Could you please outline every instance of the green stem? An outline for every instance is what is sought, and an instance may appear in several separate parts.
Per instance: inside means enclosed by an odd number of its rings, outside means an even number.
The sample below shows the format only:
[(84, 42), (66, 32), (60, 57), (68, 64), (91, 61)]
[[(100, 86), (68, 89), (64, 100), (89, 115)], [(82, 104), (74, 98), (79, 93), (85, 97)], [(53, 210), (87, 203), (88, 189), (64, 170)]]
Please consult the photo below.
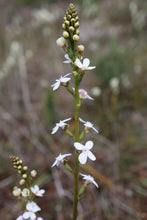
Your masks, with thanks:
[[(75, 150), (75, 165), (74, 182), (74, 194), (73, 211), (73, 220), (76, 220), (77, 218), (78, 210), (77, 212), (78, 200), (78, 188), (79, 172), (79, 163), (78, 158), (79, 154), (77, 150)], [(78, 76), (75, 76), (75, 141), (78, 142), (79, 140), (79, 107), (80, 109), (79, 100), (79, 85)]]

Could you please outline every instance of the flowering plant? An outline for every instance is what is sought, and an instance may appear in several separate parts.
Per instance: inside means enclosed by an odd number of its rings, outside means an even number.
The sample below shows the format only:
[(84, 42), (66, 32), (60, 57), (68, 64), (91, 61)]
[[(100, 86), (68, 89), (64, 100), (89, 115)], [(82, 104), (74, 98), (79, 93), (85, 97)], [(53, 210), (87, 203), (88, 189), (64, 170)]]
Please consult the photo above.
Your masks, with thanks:
[(36, 176), (37, 175), (37, 171), (35, 170), (28, 172), (28, 167), (24, 165), (23, 166), (23, 161), (18, 158), (20, 157), (11, 156), (10, 159), (14, 168), (18, 170), (18, 172), (21, 176), (21, 178), (19, 182), (19, 187), (15, 186), (13, 189), (13, 195), (19, 199), (22, 204), (25, 208), (25, 210), (23, 214), (16, 218), (18, 219), (15, 220), (21, 220), (28, 219), (35, 220), (35, 219), (39, 220), (43, 220), (43, 218), (39, 217), (36, 216), (36, 213), (42, 209), (33, 201), (35, 197), (35, 196), (42, 197), (45, 192), (45, 190), (43, 189), (39, 189), (39, 186), (33, 184), (33, 180)]
[[(86, 133), (87, 134), (91, 128), (98, 134), (98, 131), (91, 122), (85, 121), (79, 117), (79, 112), (81, 104), (84, 99), (94, 100), (85, 90), (80, 88), (80, 85), (83, 78), (86, 70), (93, 70), (96, 66), (89, 66), (91, 61), (87, 58), (83, 58), (84, 45), (78, 45), (79, 37), (79, 19), (75, 8), (73, 4), (70, 4), (66, 12), (64, 19), (64, 23), (62, 24), (63, 30), (63, 36), (57, 39), (56, 43), (60, 47), (62, 47), (65, 53), (65, 61), (62, 62), (71, 65), (71, 72), (62, 77), (62, 76), (51, 86), (54, 90), (58, 89), (60, 85), (64, 86), (71, 95), (73, 96), (75, 105), (75, 112), (74, 116), (75, 126), (75, 132), (73, 133), (69, 130), (70, 124), (65, 122), (72, 120), (69, 118), (58, 122), (52, 130), (51, 134), (55, 134), (61, 127), (74, 141), (74, 148), (75, 166), (73, 170), (68, 163), (68, 157), (72, 155), (71, 153), (65, 154), (60, 153), (58, 157), (56, 157), (55, 161), (51, 167), (57, 166), (61, 163), (63, 163), (66, 169), (72, 173), (74, 177), (74, 190), (73, 213), (73, 220), (77, 220), (78, 213), (77, 208), (80, 197), (89, 183), (93, 183), (97, 188), (98, 186), (93, 177), (89, 175), (81, 174), (85, 181), (80, 190), (79, 187), (79, 164), (86, 164), (88, 158), (93, 161), (97, 159), (91, 151), (94, 144), (93, 141), (87, 141), (85, 145), (80, 143), (83, 139)], [(70, 87), (70, 83), (71, 79), (69, 76), (73, 75), (74, 79), (74, 88)], [(81, 122), (84, 124), (84, 128), (80, 135), (79, 122)]]

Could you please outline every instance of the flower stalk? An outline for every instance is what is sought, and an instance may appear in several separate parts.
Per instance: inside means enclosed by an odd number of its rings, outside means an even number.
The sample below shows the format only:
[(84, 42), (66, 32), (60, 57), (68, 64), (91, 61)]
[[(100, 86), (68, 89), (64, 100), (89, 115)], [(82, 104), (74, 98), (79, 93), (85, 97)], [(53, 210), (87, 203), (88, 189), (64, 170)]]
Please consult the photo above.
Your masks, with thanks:
[[(63, 37), (61, 37), (56, 41), (58, 46), (62, 47), (66, 53), (64, 57), (65, 57), (65, 61), (62, 63), (70, 64), (71, 68), (71, 74), (69, 73), (65, 75), (60, 77), (52, 86), (54, 90), (58, 89), (60, 85), (64, 86), (69, 93), (73, 96), (75, 109), (74, 108), (75, 135), (68, 129), (70, 125), (65, 122), (71, 120), (71, 118), (66, 119), (56, 124), (51, 133), (52, 134), (56, 133), (59, 128), (62, 128), (66, 133), (69, 136), (74, 140), (75, 164), (73, 170), (68, 164), (68, 160), (65, 160), (65, 157), (72, 155), (70, 154), (63, 154), (65, 155), (60, 154), (56, 159), (52, 166), (52, 167), (57, 166), (61, 163), (63, 163), (66, 169), (73, 174), (74, 178), (74, 187), (73, 210), (73, 220), (77, 220), (78, 214), (78, 201), (80, 197), (89, 183), (93, 183), (97, 186), (93, 178), (89, 175), (83, 175), (85, 182), (81, 189), (79, 191), (79, 165), (86, 163), (88, 159), (95, 160), (96, 158), (92, 152), (90, 151), (93, 146), (93, 141), (87, 141), (85, 145), (80, 143), (91, 128), (97, 133), (99, 132), (93, 127), (93, 125), (91, 122), (82, 120), (79, 116), (79, 113), (82, 102), (85, 99), (94, 100), (88, 94), (85, 90), (80, 88), (80, 85), (83, 78), (86, 70), (93, 70), (96, 66), (90, 66), (90, 60), (82, 57), (84, 49), (84, 45), (78, 45), (79, 35), (79, 19), (75, 8), (73, 4), (70, 4), (66, 12), (64, 19), (64, 23), (62, 24), (63, 32)], [(74, 79), (74, 89), (69, 86), (71, 79), (69, 76), (73, 75)], [(82, 132), (80, 132), (79, 123), (80, 122), (84, 123), (84, 128)]]

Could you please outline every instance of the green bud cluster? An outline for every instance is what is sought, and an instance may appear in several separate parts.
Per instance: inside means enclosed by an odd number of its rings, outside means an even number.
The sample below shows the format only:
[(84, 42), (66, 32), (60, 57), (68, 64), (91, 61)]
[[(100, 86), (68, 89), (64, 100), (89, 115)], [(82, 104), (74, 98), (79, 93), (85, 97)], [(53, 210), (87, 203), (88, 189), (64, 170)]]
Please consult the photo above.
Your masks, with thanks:
[(23, 166), (23, 161), (19, 159), (19, 157), (14, 156), (10, 156), (10, 159), (14, 168), (17, 169), (18, 173), (22, 176), (22, 179), (20, 185), (21, 185), (25, 184), (26, 180), (28, 177), (28, 167), (24, 165)]
[(78, 41), (79, 39), (79, 33), (80, 33), (78, 28), (79, 26), (79, 20), (76, 9), (75, 8), (73, 4), (71, 3), (68, 8), (65, 15), (64, 19), (64, 23), (62, 25), (63, 31), (64, 29), (63, 33), (63, 37), (66, 39), (69, 39), (71, 43), (73, 41)]

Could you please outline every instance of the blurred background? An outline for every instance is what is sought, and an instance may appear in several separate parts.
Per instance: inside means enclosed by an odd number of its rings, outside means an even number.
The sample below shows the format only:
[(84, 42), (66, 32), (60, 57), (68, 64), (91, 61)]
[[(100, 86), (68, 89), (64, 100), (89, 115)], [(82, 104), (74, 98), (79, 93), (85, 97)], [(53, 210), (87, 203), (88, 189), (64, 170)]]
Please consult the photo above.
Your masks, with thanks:
[[(95, 101), (83, 100), (80, 117), (91, 122), (99, 129), (99, 136), (92, 131), (85, 137), (83, 144), (87, 140), (93, 140), (95, 144), (93, 151), (97, 158), (95, 162), (89, 162), (87, 167), (81, 168), (81, 173), (93, 175), (99, 184), (98, 190), (91, 184), (81, 198), (79, 205), (79, 220), (136, 220), (142, 220), (147, 219), (147, 172), (146, 123), (147, 119), (145, 109), (147, 101), (146, 77), (147, 67), (147, 1), (141, 0), (81, 0), (73, 2), (77, 9), (80, 20), (80, 44), (84, 44), (85, 48), (84, 57), (88, 57), (91, 61), (91, 65), (96, 65), (96, 69), (92, 71), (87, 71), (83, 80), (81, 87), (87, 90), (89, 94)], [(43, 0), (0, 0), (0, 219), (13, 220), (22, 213), (21, 207), (12, 194), (13, 187), (19, 181), (19, 177), (9, 162), (9, 155), (19, 156), (30, 169), (37, 169), (39, 176), (38, 182), (46, 191), (45, 197), (35, 201), (43, 208), (40, 214), (45, 220), (71, 220), (72, 210), (73, 177), (62, 167), (51, 169), (54, 158), (60, 153), (71, 153), (73, 149), (73, 143), (62, 130), (51, 136), (51, 131), (57, 121), (70, 117), (74, 118), (74, 107), (72, 98), (63, 87), (53, 93), (50, 86), (56, 79), (70, 71), (69, 65), (61, 63), (64, 59), (64, 52), (56, 44), (56, 39), (62, 35), (62, 24), (65, 11), (71, 1)], [(69, 129), (74, 127), (73, 121)], [(70, 160), (71, 167), (74, 161)]]

